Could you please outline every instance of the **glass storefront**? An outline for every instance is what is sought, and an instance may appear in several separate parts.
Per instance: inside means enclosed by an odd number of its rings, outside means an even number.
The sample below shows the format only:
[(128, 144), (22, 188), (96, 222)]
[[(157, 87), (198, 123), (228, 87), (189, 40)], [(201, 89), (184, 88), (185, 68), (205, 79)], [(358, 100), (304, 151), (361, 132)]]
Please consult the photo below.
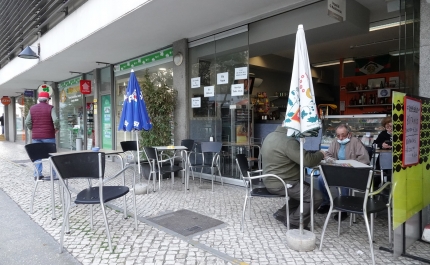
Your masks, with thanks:
[(115, 74), (115, 95), (112, 99), (115, 103), (115, 123), (113, 129), (116, 133), (116, 149), (121, 150), (120, 142), (133, 139), (135, 138), (135, 134), (130, 132), (118, 131), (118, 126), (121, 116), (124, 98), (126, 94), (127, 85), (129, 80), (130, 72), (133, 69), (141, 87), (144, 80), (144, 76), (148, 70), (151, 82), (156, 86), (160, 86), (161, 82), (170, 88), (173, 88), (173, 65), (172, 48), (169, 48), (147, 55), (116, 65), (114, 70)]
[(208, 38), (206, 43), (195, 46), (191, 42), (189, 52), (190, 76), (191, 80), (190, 93), (191, 110), (190, 115), (190, 138), (198, 142), (207, 141), (212, 137), (216, 141), (223, 141), (223, 147), (221, 169), (223, 175), (237, 178), (238, 176), (235, 172), (234, 156), (236, 152), (242, 152), (254, 141), (252, 133), (253, 125), (253, 112), (250, 102), (252, 91), (253, 78), (249, 76), (248, 63), (249, 59), (248, 34), (246, 29), (240, 33), (217, 35)]
[(60, 122), (59, 143), (59, 147), (67, 149), (76, 150), (76, 143), (81, 141), (75, 139), (81, 139), (83, 144), (84, 138), (84, 115), (83, 98), (79, 87), (82, 76), (80, 76), (62, 82), (58, 84), (59, 98), (59, 118)]

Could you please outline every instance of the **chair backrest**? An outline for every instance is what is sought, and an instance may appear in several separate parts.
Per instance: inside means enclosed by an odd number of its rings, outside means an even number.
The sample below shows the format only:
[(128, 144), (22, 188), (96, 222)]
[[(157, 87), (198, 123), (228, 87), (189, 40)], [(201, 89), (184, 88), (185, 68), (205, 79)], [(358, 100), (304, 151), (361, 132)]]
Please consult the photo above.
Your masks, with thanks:
[(101, 152), (78, 152), (76, 153), (61, 155), (52, 156), (51, 159), (56, 170), (60, 175), (62, 179), (80, 178), (84, 178), (97, 179), (101, 176), (104, 177), (105, 167), (105, 153)]
[(249, 170), (247, 158), (245, 154), (236, 154), (236, 162), (238, 166), (240, 173), (243, 178), (247, 178), (248, 176), (248, 172)]
[(201, 149), (202, 153), (220, 153), (222, 147), (222, 143), (220, 142), (201, 142)]
[(146, 155), (149, 160), (154, 160), (158, 161), (158, 158), (156, 148), (150, 147), (144, 147), (144, 150)]
[(390, 152), (381, 152), (379, 155), (379, 159), (380, 169), (383, 170), (391, 170), (392, 168), (392, 153)]
[(181, 146), (185, 146), (187, 149), (187, 151), (192, 151), (194, 148), (194, 140), (190, 139), (185, 139), (181, 140)]
[(367, 151), (369, 156), (369, 160), (372, 159), (373, 155), (373, 153), (374, 151), (372, 146), (365, 146), (365, 147)]
[(370, 185), (372, 178), (372, 172), (371, 168), (360, 168), (348, 167), (329, 165), (320, 165), (321, 171), (327, 182), (328, 186), (339, 187), (343, 187), (363, 191), (370, 187)]
[(124, 151), (122, 152), (133, 151), (138, 151), (137, 142), (135, 141), (123, 141), (121, 142), (120, 142), (122, 150)]
[(55, 143), (33, 143), (25, 145), (25, 147), (26, 151), (31, 161), (33, 162), (37, 160), (49, 158), (50, 157), (49, 153), (55, 153), (57, 152)]

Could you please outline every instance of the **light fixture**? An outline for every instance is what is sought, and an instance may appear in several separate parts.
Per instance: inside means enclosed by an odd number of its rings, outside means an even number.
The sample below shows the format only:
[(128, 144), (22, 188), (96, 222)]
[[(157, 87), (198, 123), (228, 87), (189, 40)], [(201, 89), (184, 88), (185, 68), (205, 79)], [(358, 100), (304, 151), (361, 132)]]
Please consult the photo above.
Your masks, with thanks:
[(159, 71), (166, 71), (166, 68), (159, 68)]
[(177, 66), (181, 65), (183, 61), (183, 57), (182, 53), (178, 52), (173, 58), (174, 64)]
[(396, 56), (413, 54), (414, 52), (415, 51), (408, 49), (410, 50), (394, 51), (389, 52), (390, 55), (392, 56)]
[[(315, 63), (311, 65), (314, 67), (322, 67), (334, 65), (340, 64), (340, 60), (334, 60), (332, 61), (328, 61), (319, 63)], [(352, 58), (345, 58), (343, 61), (343, 63), (350, 63), (354, 62), (354, 59)]]
[[(384, 24), (377, 25), (377, 23), (373, 23), (376, 25), (370, 27), (369, 30), (369, 31), (373, 31), (385, 29), (395, 27), (401, 26), (407, 24), (413, 23), (415, 19), (408, 19), (410, 20), (402, 21), (397, 21), (391, 22)], [(393, 20), (391, 19), (390, 19), (391, 21)], [(415, 21), (419, 21), (417, 20), (415, 20)], [(383, 23), (382, 20), (381, 22)]]
[(36, 54), (29, 45), (18, 55), (19, 58), (28, 59), (39, 59), (40, 47), (39, 45), (38, 47), (38, 53)]

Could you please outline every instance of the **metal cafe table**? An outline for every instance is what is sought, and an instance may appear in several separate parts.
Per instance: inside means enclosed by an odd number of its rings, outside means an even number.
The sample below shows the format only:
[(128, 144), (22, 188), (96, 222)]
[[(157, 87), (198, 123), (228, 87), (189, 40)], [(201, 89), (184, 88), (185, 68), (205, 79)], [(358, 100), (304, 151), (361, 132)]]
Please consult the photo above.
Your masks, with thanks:
[[(189, 184), (189, 175), (188, 177), (189, 172), (189, 168), (188, 164), (189, 164), (188, 158), (187, 147), (183, 146), (152, 146), (158, 151), (175, 151), (179, 150), (181, 151), (181, 155), (184, 162), (184, 173), (185, 191), (189, 189), (188, 182)], [(153, 177), (153, 184), (155, 188), (155, 177)]]

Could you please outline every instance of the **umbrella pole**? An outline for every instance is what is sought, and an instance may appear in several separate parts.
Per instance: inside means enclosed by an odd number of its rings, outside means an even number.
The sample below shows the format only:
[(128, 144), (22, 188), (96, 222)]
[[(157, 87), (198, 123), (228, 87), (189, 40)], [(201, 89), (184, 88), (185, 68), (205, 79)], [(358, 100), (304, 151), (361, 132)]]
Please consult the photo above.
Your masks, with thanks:
[(300, 138), (300, 225), (299, 227), (301, 236), (303, 233), (303, 190), (304, 172), (303, 149), (304, 141), (305, 139), (304, 138)]
[(137, 151), (138, 167), (139, 179), (139, 183), (141, 183), (141, 171), (140, 158), (139, 145), (139, 141), (138, 132), (136, 129), (135, 133), (136, 131), (136, 137), (137, 147)]

